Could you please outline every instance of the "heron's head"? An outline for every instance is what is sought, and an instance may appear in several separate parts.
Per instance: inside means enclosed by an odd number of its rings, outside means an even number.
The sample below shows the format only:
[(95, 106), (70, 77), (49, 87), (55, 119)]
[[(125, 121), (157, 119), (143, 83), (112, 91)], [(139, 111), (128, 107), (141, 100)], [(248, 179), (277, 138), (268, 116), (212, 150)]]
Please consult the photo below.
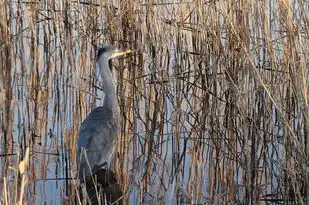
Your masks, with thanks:
[(104, 46), (98, 50), (97, 60), (98, 58), (98, 60), (103, 57), (105, 60), (109, 60), (109, 59), (117, 57), (122, 55), (126, 55), (125, 54), (134, 52), (134, 50), (121, 50), (115, 47), (116, 46), (107, 45), (105, 46)]

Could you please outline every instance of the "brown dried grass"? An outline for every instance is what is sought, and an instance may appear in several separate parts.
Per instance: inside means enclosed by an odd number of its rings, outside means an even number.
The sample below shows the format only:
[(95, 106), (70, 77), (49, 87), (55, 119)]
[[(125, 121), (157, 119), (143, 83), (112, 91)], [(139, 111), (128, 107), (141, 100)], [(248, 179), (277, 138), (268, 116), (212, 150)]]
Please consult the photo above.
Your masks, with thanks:
[[(308, 191), (308, 127), (308, 3), (300, 0), (258, 1), (195, 1), (178, 3), (174, 2), (104, 1), (0, 1), (0, 167), (0, 204), (15, 204), (19, 202), (39, 204), (83, 203), (75, 199), (78, 192), (75, 177), (76, 140), (80, 123), (93, 108), (101, 103), (102, 93), (95, 71), (95, 49), (93, 45), (112, 44), (126, 48), (134, 48), (139, 51), (134, 55), (112, 61), (118, 83), (118, 95), (123, 120), (118, 146), (118, 155), (115, 168), (121, 180), (127, 203), (175, 204), (177, 200), (190, 203), (246, 204), (287, 203), (307, 204)], [(29, 163), (24, 176), (19, 174), (17, 167), (24, 158), (27, 146), (30, 151)], [(29, 182), (23, 189), (19, 188), (25, 175)]]

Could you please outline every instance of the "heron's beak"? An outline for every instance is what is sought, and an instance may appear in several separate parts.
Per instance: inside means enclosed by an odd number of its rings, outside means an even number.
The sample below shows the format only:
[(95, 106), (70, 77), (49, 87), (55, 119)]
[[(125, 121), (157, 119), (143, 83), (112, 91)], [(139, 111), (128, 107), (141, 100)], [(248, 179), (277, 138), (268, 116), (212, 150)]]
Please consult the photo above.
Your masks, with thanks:
[(119, 53), (119, 55), (124, 55), (129, 53), (133, 53), (136, 51), (134, 50), (120, 50)]
[(127, 54), (132, 53), (137, 51), (133, 50), (129, 50), (131, 49), (127, 50), (119, 50), (114, 53), (112, 57), (115, 57)]

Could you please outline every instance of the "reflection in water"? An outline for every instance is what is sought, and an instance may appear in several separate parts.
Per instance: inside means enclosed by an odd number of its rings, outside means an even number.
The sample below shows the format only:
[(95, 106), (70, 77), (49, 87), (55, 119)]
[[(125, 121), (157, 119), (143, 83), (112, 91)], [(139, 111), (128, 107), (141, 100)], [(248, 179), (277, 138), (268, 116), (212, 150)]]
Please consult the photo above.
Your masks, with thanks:
[(87, 195), (83, 194), (81, 194), (81, 196), (85, 195), (85, 198), (90, 200), (92, 205), (100, 204), (104, 204), (105, 202), (110, 203), (119, 204), (123, 204), (123, 193), (121, 189), (121, 185), (119, 184), (116, 176), (114, 172), (110, 170), (106, 169), (103, 168), (98, 170), (93, 173), (92, 177), (88, 178), (88, 179), (84, 188), (84, 192), (86, 189)]

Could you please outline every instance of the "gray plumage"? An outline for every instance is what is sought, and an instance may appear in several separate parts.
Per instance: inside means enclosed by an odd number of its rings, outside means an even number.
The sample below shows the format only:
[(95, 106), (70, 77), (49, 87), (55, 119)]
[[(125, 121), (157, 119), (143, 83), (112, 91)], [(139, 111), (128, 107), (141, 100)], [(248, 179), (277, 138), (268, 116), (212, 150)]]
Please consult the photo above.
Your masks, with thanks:
[(78, 140), (78, 152), (77, 156), (78, 172), (78, 177), (82, 183), (94, 172), (103, 165), (109, 166), (116, 145), (115, 145), (119, 129), (119, 122), (120, 118), (118, 101), (117, 100), (115, 86), (111, 71), (110, 72), (108, 61), (112, 58), (132, 52), (132, 50), (120, 51), (113, 46), (105, 46), (98, 50), (98, 57), (99, 68), (103, 84), (103, 89), (105, 94), (103, 106), (95, 108), (82, 123), (79, 133)]
[(83, 122), (80, 129), (78, 141), (79, 161), (79, 177), (81, 181), (84, 181), (84, 178), (88, 178), (90, 174), (90, 169), (93, 173), (95, 167), (99, 167), (102, 165), (109, 165), (115, 146), (116, 139), (118, 131), (118, 123), (119, 115), (113, 112), (110, 108), (102, 106), (94, 109)]

